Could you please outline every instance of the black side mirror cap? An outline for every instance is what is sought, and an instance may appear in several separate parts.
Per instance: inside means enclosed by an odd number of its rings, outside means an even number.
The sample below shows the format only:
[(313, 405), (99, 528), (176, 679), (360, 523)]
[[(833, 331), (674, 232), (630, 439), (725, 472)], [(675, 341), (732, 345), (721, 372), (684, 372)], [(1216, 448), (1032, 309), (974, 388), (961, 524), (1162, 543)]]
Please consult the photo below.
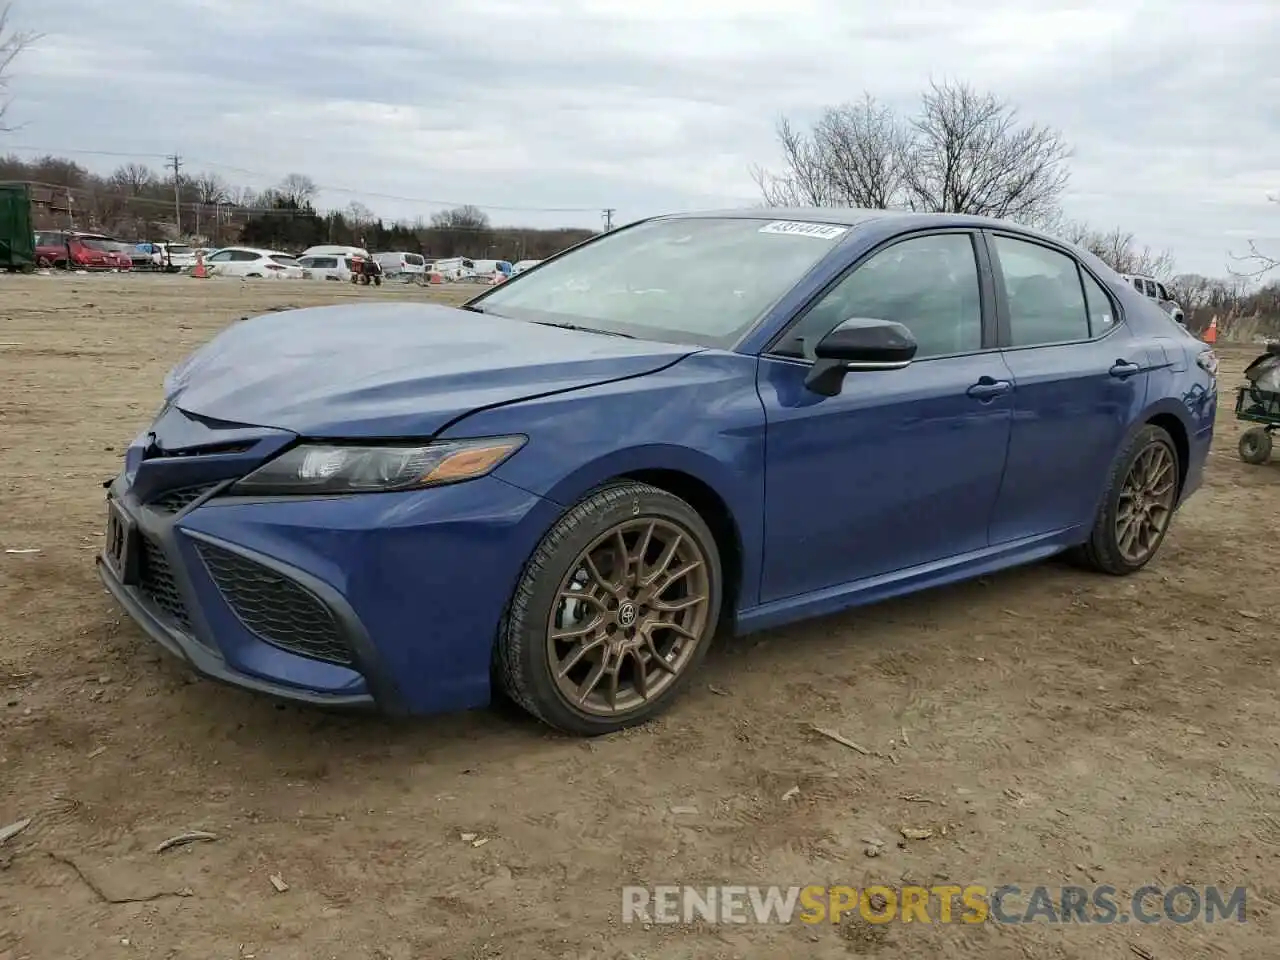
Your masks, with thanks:
[(817, 343), (814, 349), (816, 360), (805, 382), (809, 389), (826, 396), (836, 396), (840, 391), (844, 377), (849, 371), (885, 371), (902, 369), (911, 363), (918, 349), (918, 344), (908, 328), (897, 322), (871, 318), (851, 318), (838, 325)]

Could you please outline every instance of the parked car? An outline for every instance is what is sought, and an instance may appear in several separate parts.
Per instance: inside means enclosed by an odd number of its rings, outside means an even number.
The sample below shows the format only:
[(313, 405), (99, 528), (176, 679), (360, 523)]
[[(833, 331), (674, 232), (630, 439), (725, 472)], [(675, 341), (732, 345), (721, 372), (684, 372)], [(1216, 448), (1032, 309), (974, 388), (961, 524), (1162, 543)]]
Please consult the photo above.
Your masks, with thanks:
[(1170, 294), (1164, 284), (1149, 276), (1124, 274), (1124, 279), (1133, 285), (1133, 287), (1149, 299), (1154, 301), (1179, 324), (1185, 325), (1185, 319), (1183, 309)]
[(334, 280), (344, 282), (349, 282), (353, 275), (353, 262), (352, 258), (333, 255), (320, 256), (316, 255), (299, 257), (298, 264), (314, 279)]
[(206, 265), (218, 276), (252, 278), (301, 279), (305, 276), (304, 270), (295, 257), (279, 251), (242, 247), (220, 248), (205, 258)]
[(155, 260), (158, 267), (168, 272), (180, 272), (194, 266), (196, 262), (196, 249), (185, 243), (160, 243), (152, 245), (155, 249)]
[(398, 278), (409, 281), (419, 281), (425, 278), (426, 272), (426, 265), (425, 260), (420, 254), (409, 252), (384, 252), (374, 254), (374, 258), (388, 278)]
[(120, 268), (120, 257), (109, 247), (110, 237), (73, 231), (36, 231), (35, 236), (37, 265), (65, 269), (96, 270), (110, 270)]
[(514, 264), (511, 272), (513, 276), (521, 273), (537, 265), (544, 261), (538, 260), (521, 260)]
[(579, 735), (602, 734), (655, 717), (689, 686), (718, 626), (755, 631), (1069, 552), (1080, 564), (1111, 575), (1135, 574), (1156, 556), (1175, 512), (1202, 483), (1218, 397), (1214, 351), (1153, 313), (1132, 286), (1094, 257), (1026, 228), (978, 217), (815, 209), (738, 211), (650, 219), (597, 236), (514, 282), (488, 288), (459, 309), (436, 304), (364, 303), (275, 313), (231, 325), (165, 377), (163, 411), (131, 446), (109, 491), (102, 579), (118, 601), (155, 639), (205, 673), (247, 688), (314, 703), (422, 713), (482, 706), (496, 687), (547, 723)]

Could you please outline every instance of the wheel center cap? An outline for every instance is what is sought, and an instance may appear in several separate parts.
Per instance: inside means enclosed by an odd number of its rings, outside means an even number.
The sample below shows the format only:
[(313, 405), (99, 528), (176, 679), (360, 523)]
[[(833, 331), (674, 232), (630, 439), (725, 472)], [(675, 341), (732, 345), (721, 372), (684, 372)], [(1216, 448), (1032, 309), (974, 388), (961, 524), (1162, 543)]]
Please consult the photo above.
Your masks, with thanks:
[(620, 625), (625, 628), (633, 626), (636, 622), (638, 615), (637, 607), (632, 601), (625, 601), (618, 607), (617, 614), (617, 620)]

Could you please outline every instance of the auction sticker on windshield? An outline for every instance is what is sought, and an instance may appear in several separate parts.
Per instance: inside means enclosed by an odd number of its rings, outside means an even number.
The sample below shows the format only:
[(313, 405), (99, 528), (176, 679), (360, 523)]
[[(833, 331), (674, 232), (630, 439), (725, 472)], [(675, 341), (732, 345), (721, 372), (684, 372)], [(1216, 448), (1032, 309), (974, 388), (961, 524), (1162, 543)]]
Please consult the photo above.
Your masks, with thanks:
[(806, 236), (828, 240), (834, 240), (846, 233), (847, 227), (828, 224), (791, 221), (776, 221), (767, 224), (758, 231), (762, 233)]

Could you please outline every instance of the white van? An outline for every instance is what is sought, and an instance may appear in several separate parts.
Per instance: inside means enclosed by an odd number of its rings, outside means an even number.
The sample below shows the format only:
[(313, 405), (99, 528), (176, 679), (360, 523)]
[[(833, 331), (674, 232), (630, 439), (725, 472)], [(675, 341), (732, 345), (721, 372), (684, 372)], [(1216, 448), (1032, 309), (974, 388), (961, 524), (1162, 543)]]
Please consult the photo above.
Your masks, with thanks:
[(446, 280), (455, 281), (475, 275), (475, 261), (459, 257), (437, 260), (431, 265), (430, 272), (439, 275)]
[(300, 258), (316, 256), (350, 258), (357, 258), (363, 260), (371, 259), (369, 252), (365, 249), (352, 246), (334, 245), (318, 245), (306, 249), (300, 254)]
[(420, 254), (408, 252), (382, 252), (374, 254), (374, 259), (382, 269), (385, 275), (389, 277), (399, 276), (410, 282), (423, 277), (426, 272), (426, 261)]

